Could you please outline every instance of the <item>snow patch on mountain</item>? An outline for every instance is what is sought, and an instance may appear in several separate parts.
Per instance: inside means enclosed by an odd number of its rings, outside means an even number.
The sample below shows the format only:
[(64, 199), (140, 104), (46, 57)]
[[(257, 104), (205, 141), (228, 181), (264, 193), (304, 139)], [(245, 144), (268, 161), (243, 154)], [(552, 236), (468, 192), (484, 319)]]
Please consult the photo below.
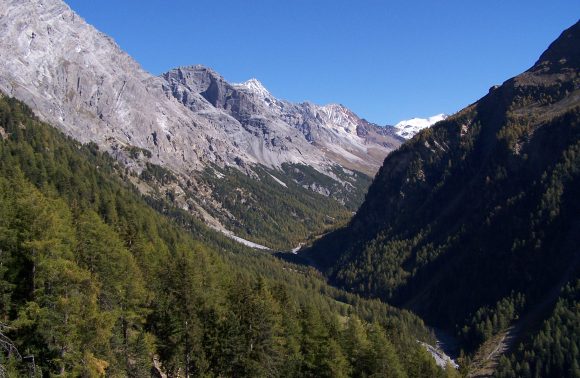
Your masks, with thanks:
[(245, 82), (232, 84), (232, 86), (239, 88), (243, 88), (264, 98), (271, 97), (270, 93), (264, 86), (260, 81), (254, 78), (251, 78)]
[(420, 131), (431, 126), (436, 123), (445, 119), (448, 117), (447, 115), (442, 113), (426, 118), (414, 118), (407, 120), (401, 121), (394, 126), (397, 129), (396, 134), (401, 137), (407, 139), (411, 138)]

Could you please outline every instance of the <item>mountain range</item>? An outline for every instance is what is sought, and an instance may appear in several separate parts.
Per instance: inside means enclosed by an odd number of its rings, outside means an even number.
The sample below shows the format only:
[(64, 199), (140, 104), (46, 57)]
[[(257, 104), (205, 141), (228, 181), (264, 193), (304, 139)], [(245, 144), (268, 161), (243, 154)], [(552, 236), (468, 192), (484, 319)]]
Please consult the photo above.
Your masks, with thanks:
[(109, 38), (86, 23), (61, 1), (38, 0), (25, 2), (5, 0), (1, 27), (4, 37), (0, 47), (6, 59), (1, 64), (1, 88), (3, 92), (21, 99), (32, 105), (39, 116), (59, 126), (67, 133), (83, 142), (93, 141), (111, 151), (119, 152), (122, 146), (133, 146), (151, 151), (153, 162), (169, 166), (179, 172), (190, 173), (212, 163), (221, 165), (260, 164), (270, 167), (279, 167), (283, 163), (304, 163), (323, 171), (338, 162), (350, 169), (357, 169), (372, 174), (377, 170), (386, 154), (399, 145), (400, 141), (390, 129), (382, 128), (361, 119), (341, 105), (317, 106), (309, 103), (295, 104), (276, 99), (255, 79), (242, 84), (229, 84), (213, 70), (199, 66), (177, 68), (157, 77), (147, 73)]
[(421, 320), (410, 313), (333, 288), (315, 270), (285, 263), (266, 253), (246, 247), (209, 228), (185, 210), (141, 194), (125, 175), (126, 167), (91, 143), (82, 144), (35, 117), (31, 108), (20, 101), (0, 94), (0, 318), (0, 376), (141, 377), (227, 376), (250, 377), (332, 377), (358, 374), (405, 377), (407, 371), (420, 370), (420, 377), (453, 376), (454, 369), (443, 370), (430, 356), (420, 342), (434, 344), (434, 339)]
[[(170, 195), (178, 206), (188, 209), (213, 227), (229, 234), (233, 231), (256, 242), (265, 240), (260, 232), (252, 234), (242, 230), (252, 221), (245, 218), (246, 212), (233, 209), (232, 204), (216, 193), (215, 183), (208, 182), (208, 177), (236, 176), (239, 171), (258, 182), (264, 169), (280, 183), (278, 195), (283, 195), (284, 185), (292, 184), (304, 196), (312, 196), (305, 191), (311, 191), (343, 204), (344, 215), (358, 207), (370, 180), (382, 163), (385, 156), (404, 141), (393, 127), (381, 127), (362, 119), (342, 105), (335, 104), (320, 106), (308, 102), (296, 104), (274, 98), (256, 78), (241, 84), (230, 83), (211, 69), (199, 66), (177, 68), (157, 77), (146, 72), (110, 38), (89, 25), (63, 2), (56, 0), (36, 0), (30, 1), (2, 0), (0, 31), (4, 37), (0, 43), (3, 59), (0, 63), (0, 90), (29, 104), (37, 115), (83, 143), (93, 142), (112, 155), (137, 177), (145, 176), (153, 179), (137, 185), (146, 194)], [(150, 172), (158, 166), (172, 173), (161, 180)], [(204, 174), (215, 169), (216, 174)], [(258, 210), (266, 218), (265, 210)]]
[(146, 71), (108, 37), (85, 22), (61, 0), (0, 0), (0, 261), (0, 373), (36, 375), (35, 357), (43, 375), (100, 376), (361, 376), (453, 376), (546, 377), (579, 376), (580, 237), (580, 21), (562, 33), (527, 71), (491, 88), (484, 97), (455, 114), (409, 119), (392, 126), (373, 125), (341, 104), (294, 103), (274, 97), (257, 78), (232, 84), (210, 68), (199, 65), (177, 67), (156, 77)]

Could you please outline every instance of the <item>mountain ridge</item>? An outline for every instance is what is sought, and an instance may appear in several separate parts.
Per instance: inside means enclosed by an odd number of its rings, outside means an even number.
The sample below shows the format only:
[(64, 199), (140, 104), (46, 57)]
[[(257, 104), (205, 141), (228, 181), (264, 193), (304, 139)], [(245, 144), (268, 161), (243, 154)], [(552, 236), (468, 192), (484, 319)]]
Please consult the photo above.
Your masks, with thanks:
[[(240, 159), (249, 164), (264, 164), (271, 167), (279, 167), (282, 162), (311, 164), (324, 173), (335, 162), (327, 157), (334, 155), (325, 153), (296, 139), (284, 146), (277, 146), (260, 139), (203, 99), (194, 88), (189, 88), (189, 106), (181, 107), (172, 96), (163, 96), (160, 92), (166, 92), (164, 80), (146, 72), (110, 38), (89, 25), (60, 0), (31, 0), (24, 3), (11, 0), (3, 0), (2, 30), (6, 37), (0, 47), (7, 58), (0, 67), (0, 89), (29, 103), (41, 117), (60, 125), (68, 133), (85, 142), (91, 140), (112, 151), (117, 143), (130, 145), (151, 150), (156, 163), (167, 164), (184, 173), (199, 169), (208, 164), (233, 165)], [(377, 169), (382, 160), (377, 158), (369, 164), (361, 158), (355, 163), (369, 174)], [(280, 141), (295, 132), (289, 128), (283, 130), (278, 127)], [(376, 146), (384, 157), (393, 147)], [(226, 82), (213, 70), (212, 75), (220, 78), (213, 85)], [(399, 141), (395, 139), (391, 143), (396, 147)], [(340, 163), (347, 164), (349, 155)], [(266, 89), (262, 96), (270, 96)], [(196, 146), (193, 152), (189, 146)]]
[(0, 373), (6, 376), (143, 377), (220, 376), (263, 377), (328, 376), (329, 366), (341, 374), (352, 371), (384, 376), (388, 374), (403, 377), (406, 370), (421, 369), (421, 377), (447, 376), (415, 340), (432, 343), (432, 338), (418, 317), (374, 301), (365, 300), (327, 285), (317, 272), (280, 261), (267, 254), (243, 246), (210, 229), (183, 210), (161, 201), (156, 204), (142, 194), (126, 179), (126, 169), (94, 143), (84, 145), (38, 119), (25, 103), (0, 93), (0, 317)]
[[(331, 161), (335, 161), (349, 169), (356, 169), (373, 176), (374, 167), (379, 167), (385, 155), (399, 145), (401, 141), (389, 128), (384, 128), (367, 122), (342, 105), (336, 104), (316, 105), (309, 102), (293, 103), (275, 98), (257, 79), (251, 79), (243, 83), (229, 83), (213, 69), (200, 65), (177, 67), (161, 75), (166, 81), (164, 88), (167, 95), (171, 95), (195, 112), (200, 104), (197, 95), (201, 96), (215, 108), (223, 111), (241, 123), (242, 127), (254, 135), (264, 137), (266, 145), (276, 144), (287, 150), (292, 143), (305, 142), (322, 151), (323, 155)], [(300, 153), (311, 148), (303, 143), (298, 145)]]
[[(331, 201), (323, 201), (326, 215), (336, 219), (336, 204), (344, 215), (350, 212), (343, 204), (357, 202), (386, 155), (401, 144), (401, 139), (366, 121), (342, 107), (339, 114), (313, 104), (294, 104), (274, 98), (262, 85), (250, 80), (244, 85), (231, 85), (214, 71), (198, 65), (175, 69), (160, 77), (149, 74), (111, 39), (88, 24), (60, 0), (0, 0), (0, 31), (4, 37), (0, 42), (0, 51), (4, 58), (0, 63), (0, 91), (26, 102), (40, 118), (53, 124), (83, 143), (93, 142), (113, 156), (131, 172), (130, 177), (145, 194), (173, 198), (176, 205), (187, 209), (216, 228), (227, 232), (232, 226), (251, 239), (249, 213), (238, 208), (242, 202), (249, 208), (258, 207), (265, 220), (270, 206), (249, 193), (269, 180), (262, 170), (270, 170), (297, 185), (293, 190), (307, 202), (311, 192), (328, 197)], [(220, 185), (205, 174), (214, 168), (253, 187), (239, 188), (243, 198), (231, 198), (227, 204), (215, 191)], [(295, 231), (301, 221), (317, 218), (312, 212), (301, 215), (293, 222)], [(287, 188), (280, 186), (270, 198), (285, 196)], [(295, 202), (290, 211), (299, 214), (300, 202)], [(236, 175), (240, 171), (255, 181), (248, 181)], [(344, 127), (334, 123), (344, 122)]]

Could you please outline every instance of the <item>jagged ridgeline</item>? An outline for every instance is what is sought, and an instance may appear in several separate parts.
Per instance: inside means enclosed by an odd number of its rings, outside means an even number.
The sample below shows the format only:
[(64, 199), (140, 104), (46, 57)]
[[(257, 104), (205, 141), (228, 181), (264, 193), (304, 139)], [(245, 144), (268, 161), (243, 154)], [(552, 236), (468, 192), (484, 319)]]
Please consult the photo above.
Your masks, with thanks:
[(27, 103), (40, 118), (83, 143), (93, 142), (133, 172), (130, 178), (140, 191), (163, 201), (168, 200), (224, 233), (276, 250), (290, 250), (312, 238), (343, 225), (361, 203), (371, 180), (387, 154), (400, 145), (402, 140), (393, 127), (380, 127), (359, 117), (344, 106), (337, 104), (292, 103), (275, 97), (255, 78), (239, 84), (228, 82), (216, 72), (203, 66), (179, 67), (157, 77), (148, 73), (111, 39), (88, 24), (61, 0), (3, 0), (0, 22), (0, 90)]
[(150, 377), (152, 370), (175, 376), (315, 376), (444, 376), (455, 372), (440, 370), (415, 340), (433, 341), (419, 318), (376, 301), (365, 300), (326, 285), (315, 271), (284, 263), (269, 255), (250, 250), (205, 227), (186, 212), (158, 200), (151, 200), (165, 215), (153, 210), (139, 191), (130, 184), (128, 171), (93, 144), (82, 145), (36, 119), (26, 105), (7, 97), (0, 97), (0, 347), (0, 369), (7, 376), (41, 375)]
[[(370, 188), (365, 201), (348, 227), (329, 235), (314, 246), (308, 257), (324, 268), (335, 283), (348, 290), (380, 298), (415, 311), (430, 323), (446, 329), (457, 336), (466, 352), (474, 352), (485, 342), (505, 333), (528, 341), (516, 354), (531, 363), (511, 358), (511, 376), (564, 376), (578, 376), (578, 327), (561, 326), (570, 322), (558, 314), (566, 313), (569, 319), (578, 319), (578, 300), (575, 279), (579, 277), (580, 211), (580, 26), (578, 22), (560, 36), (528, 71), (491, 89), (481, 100), (419, 134), (387, 157)], [(525, 338), (553, 308), (555, 313), (545, 326), (564, 330), (576, 344), (563, 342), (559, 347), (560, 335), (546, 340), (546, 330), (529, 340)], [(571, 286), (554, 309), (560, 289), (569, 282)], [(541, 346), (545, 352), (534, 356)]]

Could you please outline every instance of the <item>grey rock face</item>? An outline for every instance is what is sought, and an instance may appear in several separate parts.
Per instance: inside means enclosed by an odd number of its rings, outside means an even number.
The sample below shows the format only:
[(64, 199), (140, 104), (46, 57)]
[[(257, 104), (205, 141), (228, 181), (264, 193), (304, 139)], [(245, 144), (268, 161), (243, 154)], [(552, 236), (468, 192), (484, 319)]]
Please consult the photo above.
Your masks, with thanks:
[[(334, 184), (353, 185), (335, 175), (336, 165), (374, 175), (387, 153), (399, 145), (401, 141), (387, 128), (382, 128), (364, 121), (341, 105), (318, 106), (310, 103), (294, 104), (275, 98), (255, 79), (239, 84), (231, 84), (210, 69), (199, 66), (175, 69), (159, 77), (147, 73), (110, 38), (98, 31), (73, 12), (62, 0), (0, 0), (0, 92), (17, 98), (28, 104), (38, 116), (81, 142), (94, 142), (138, 174), (150, 163), (160, 165), (172, 171), (177, 179), (162, 189), (173, 191), (176, 204), (205, 220), (208, 225), (230, 235), (223, 225), (224, 219), (243, 224), (244, 219), (234, 219), (220, 197), (202, 179), (204, 168), (233, 166), (258, 180), (257, 164), (279, 169), (285, 163), (307, 165), (331, 178)], [(327, 184), (308, 185), (310, 190), (330, 196)], [(140, 190), (145, 193), (155, 192), (150, 185), (135, 179)]]
[(94, 141), (128, 164), (132, 164), (121, 147), (133, 146), (148, 150), (152, 153), (151, 162), (167, 166), (181, 174), (190, 174), (210, 164), (248, 166), (258, 163), (275, 168), (286, 162), (307, 164), (324, 173), (335, 163), (373, 175), (389, 151), (398, 146), (399, 140), (381, 128), (364, 121), (340, 105), (319, 106), (307, 103), (295, 104), (276, 99), (255, 79), (242, 84), (230, 84), (212, 70), (199, 66), (175, 69), (158, 78), (147, 73), (109, 38), (89, 25), (60, 0), (0, 0), (0, 54), (0, 90), (29, 104), (39, 117), (55, 125), (82, 142)]
[[(197, 117), (177, 101), (164, 95), (162, 80), (147, 73), (109, 38), (88, 25), (62, 2), (55, 0), (0, 0), (0, 32), (3, 37), (0, 41), (0, 50), (3, 58), (0, 64), (0, 90), (29, 104), (40, 117), (61, 128), (70, 135), (83, 142), (93, 141), (113, 152), (119, 146), (131, 145), (150, 150), (156, 163), (163, 164), (183, 173), (199, 169), (208, 162), (226, 164), (238, 156), (248, 161), (253, 161), (230, 142), (225, 132), (226, 127), (217, 128), (212, 124), (219, 121), (219, 115), (208, 117)], [(229, 127), (236, 128), (235, 122), (225, 123)], [(201, 104), (200, 107), (212, 108), (209, 104)]]
[(217, 110), (223, 111), (238, 121), (246, 131), (258, 138), (262, 138), (266, 148), (276, 148), (282, 151), (292, 151), (292, 146), (298, 149), (300, 154), (316, 149), (310, 154), (318, 155), (349, 168), (356, 169), (372, 175), (388, 153), (400, 145), (401, 140), (390, 127), (380, 127), (361, 119), (342, 105), (332, 104), (324, 106), (318, 106), (308, 102), (297, 104), (275, 98), (258, 80), (253, 79), (241, 84), (228, 83), (225, 79), (211, 69), (199, 65), (174, 69), (161, 76), (167, 83), (164, 87), (166, 94), (177, 99), (194, 112), (200, 107), (200, 95)]

